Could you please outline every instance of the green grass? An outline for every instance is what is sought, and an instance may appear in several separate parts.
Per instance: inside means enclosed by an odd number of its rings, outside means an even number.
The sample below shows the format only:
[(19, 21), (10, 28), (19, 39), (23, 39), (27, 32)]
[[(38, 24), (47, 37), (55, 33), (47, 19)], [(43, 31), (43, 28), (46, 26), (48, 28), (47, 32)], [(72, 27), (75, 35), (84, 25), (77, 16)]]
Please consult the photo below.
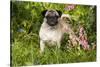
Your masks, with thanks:
[(67, 44), (60, 47), (62, 48), (58, 49), (54, 46), (55, 47), (47, 47), (46, 45), (45, 52), (42, 54), (40, 54), (39, 51), (40, 50), (39, 45), (39, 37), (37, 35), (23, 34), (21, 35), (20, 33), (20, 36), (14, 39), (14, 40), (11, 45), (12, 45), (12, 66), (19, 66), (34, 65), (49, 64), (55, 64), (70, 63), (85, 62), (89, 62), (96, 61), (96, 50), (93, 50), (85, 51), (82, 49), (78, 49), (78, 47), (69, 48), (68, 49)]

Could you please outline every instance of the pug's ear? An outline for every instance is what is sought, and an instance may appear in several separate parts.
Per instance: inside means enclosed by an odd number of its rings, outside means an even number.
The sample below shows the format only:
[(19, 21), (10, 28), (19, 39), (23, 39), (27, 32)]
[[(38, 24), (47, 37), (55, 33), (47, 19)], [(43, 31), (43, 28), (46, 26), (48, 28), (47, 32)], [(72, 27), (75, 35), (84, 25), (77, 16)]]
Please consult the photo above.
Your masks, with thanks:
[(58, 13), (61, 18), (62, 12), (58, 10), (57, 10), (56, 10)]
[(43, 10), (45, 11), (42, 11), (42, 16), (45, 17), (45, 12), (46, 14), (47, 10)]

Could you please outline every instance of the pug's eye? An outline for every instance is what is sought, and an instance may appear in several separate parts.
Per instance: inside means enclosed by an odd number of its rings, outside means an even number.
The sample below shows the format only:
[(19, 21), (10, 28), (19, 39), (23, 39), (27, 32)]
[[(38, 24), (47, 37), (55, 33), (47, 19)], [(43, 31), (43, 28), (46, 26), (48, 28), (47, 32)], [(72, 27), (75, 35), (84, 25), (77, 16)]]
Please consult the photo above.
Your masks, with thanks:
[(49, 16), (46, 16), (46, 18), (49, 18)]
[(59, 18), (59, 16), (56, 16), (56, 18)]
[(46, 15), (47, 20), (48, 18), (52, 18), (53, 17), (47, 16)]
[(46, 16), (46, 18), (55, 18), (52, 16)]

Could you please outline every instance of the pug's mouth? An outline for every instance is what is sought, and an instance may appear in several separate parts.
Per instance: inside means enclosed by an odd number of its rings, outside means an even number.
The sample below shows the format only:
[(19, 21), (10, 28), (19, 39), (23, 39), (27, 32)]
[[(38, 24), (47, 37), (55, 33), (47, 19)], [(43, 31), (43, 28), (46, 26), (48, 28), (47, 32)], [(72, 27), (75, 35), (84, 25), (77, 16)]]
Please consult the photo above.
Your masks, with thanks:
[(59, 23), (57, 22), (48, 22), (46, 23), (50, 26), (55, 26)]

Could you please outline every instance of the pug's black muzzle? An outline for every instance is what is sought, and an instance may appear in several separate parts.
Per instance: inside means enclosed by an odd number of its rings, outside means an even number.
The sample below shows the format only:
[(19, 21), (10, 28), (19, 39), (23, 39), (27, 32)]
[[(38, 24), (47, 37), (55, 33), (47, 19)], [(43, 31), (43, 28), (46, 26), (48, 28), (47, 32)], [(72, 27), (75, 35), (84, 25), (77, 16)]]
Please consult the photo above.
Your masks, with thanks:
[(54, 26), (58, 24), (58, 18), (56, 17), (47, 17), (47, 24), (51, 26)]

